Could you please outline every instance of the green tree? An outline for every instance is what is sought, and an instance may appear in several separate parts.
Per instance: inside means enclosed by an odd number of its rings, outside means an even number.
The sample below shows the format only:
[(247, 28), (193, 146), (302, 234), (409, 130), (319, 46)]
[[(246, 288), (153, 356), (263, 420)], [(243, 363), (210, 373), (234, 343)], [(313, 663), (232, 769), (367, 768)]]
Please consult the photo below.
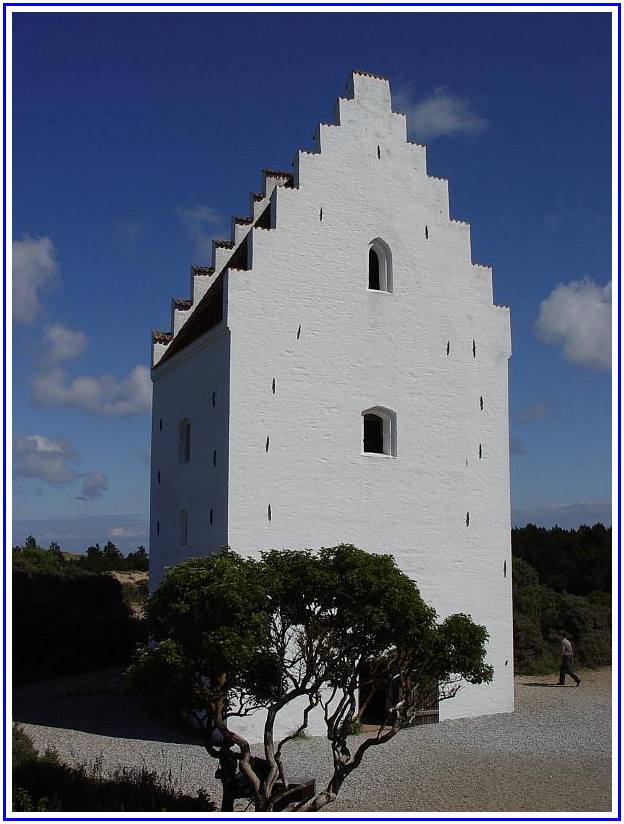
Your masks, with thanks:
[(88, 547), (85, 556), (82, 557), (79, 562), (81, 566), (90, 571), (95, 572), (102, 571), (104, 568), (104, 555), (98, 542), (96, 544)]
[(125, 565), (127, 569), (143, 571), (147, 571), (149, 568), (149, 556), (145, 548), (141, 544), (135, 552), (131, 552), (126, 556)]
[(521, 558), (514, 558), (513, 565), (514, 654), (516, 673), (526, 673), (555, 672), (559, 666), (559, 653), (560, 641), (557, 633), (562, 628), (566, 631), (574, 646), (575, 660), (578, 665), (591, 667), (609, 664), (611, 660), (611, 598), (608, 592), (595, 592), (582, 596), (556, 592), (540, 583), (538, 572)]
[(40, 546), (33, 537), (29, 536), (22, 547), (19, 546), (13, 547), (13, 569), (37, 571), (41, 572), (48, 571), (54, 571), (62, 569), (67, 565), (62, 552), (56, 549), (53, 543), (48, 550)]
[(122, 569), (125, 565), (125, 560), (123, 555), (113, 542), (108, 541), (104, 547), (102, 554), (103, 556), (104, 568), (108, 570), (113, 570)]
[(611, 587), (612, 543), (612, 530), (598, 523), (591, 527), (582, 525), (577, 529), (565, 530), (559, 527), (548, 529), (529, 524), (521, 528), (512, 530), (512, 550), (514, 557), (521, 558), (538, 571), (540, 583), (557, 592), (565, 592), (578, 595), (586, 595), (593, 591), (609, 592)]
[[(169, 569), (148, 604), (147, 613), (152, 643), (139, 650), (128, 673), (129, 686), (147, 698), (155, 709), (181, 718), (194, 718), (202, 730), (205, 748), (218, 762), (223, 789), (222, 810), (231, 810), (242, 783), (258, 811), (284, 810), (294, 798), (294, 790), (287, 788), (283, 758), (285, 744), (307, 728), (309, 714), (318, 707), (323, 712), (333, 759), (333, 772), (329, 782), (312, 797), (289, 805), (299, 811), (317, 811), (333, 801), (347, 776), (358, 767), (368, 749), (386, 742), (416, 722), (420, 710), (430, 701), (433, 690), (440, 700), (454, 697), (464, 680), (474, 683), (490, 681), (493, 670), (484, 663), (487, 632), (462, 613), (438, 622), (434, 610), (423, 601), (414, 582), (398, 569), (391, 555), (371, 555), (347, 544), (318, 551), (270, 551), (257, 562), (229, 552), (190, 560)], [(261, 709), (265, 708), (264, 759), (252, 757), (249, 742), (230, 728), (229, 720)], [(358, 694), (371, 696), (380, 689), (385, 693), (387, 708), (376, 735), (349, 741), (366, 709), (367, 699), (358, 702)], [(275, 736), (275, 718), (291, 701), (304, 701), (299, 727), (280, 741)]]

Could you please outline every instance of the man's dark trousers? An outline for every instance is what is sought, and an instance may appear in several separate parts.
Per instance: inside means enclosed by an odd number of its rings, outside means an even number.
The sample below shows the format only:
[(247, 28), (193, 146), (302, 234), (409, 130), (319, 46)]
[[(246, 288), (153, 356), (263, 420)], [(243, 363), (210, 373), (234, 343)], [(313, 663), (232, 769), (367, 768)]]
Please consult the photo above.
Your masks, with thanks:
[(559, 680), (559, 685), (565, 685), (565, 677), (568, 673), (576, 683), (577, 685), (580, 683), (580, 679), (576, 673), (572, 669), (572, 656), (566, 655), (562, 657), (562, 661), (560, 669)]

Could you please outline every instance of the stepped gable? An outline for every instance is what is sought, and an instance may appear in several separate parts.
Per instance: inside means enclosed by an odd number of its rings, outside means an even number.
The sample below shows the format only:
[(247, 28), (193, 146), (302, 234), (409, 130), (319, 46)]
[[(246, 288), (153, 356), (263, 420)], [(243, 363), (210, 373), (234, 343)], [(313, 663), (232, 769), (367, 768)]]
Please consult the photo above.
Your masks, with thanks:
[(267, 206), (258, 218), (255, 224), (255, 228), (258, 228), (267, 230), (271, 230), (271, 206), (270, 201)]
[(174, 335), (170, 332), (165, 332), (158, 330), (152, 330), (152, 343), (169, 344), (172, 340)]
[(191, 276), (206, 276), (208, 277), (214, 274), (214, 267), (203, 266), (199, 265), (191, 265)]
[(387, 82), (389, 82), (389, 77), (383, 75), (372, 73), (367, 71), (359, 70), (353, 70), (352, 74), (356, 75), (363, 76)]
[(167, 359), (209, 330), (216, 326), (223, 319), (223, 271), (217, 278), (210, 289), (198, 304), (195, 310), (173, 339), (159, 362), (160, 363)]
[(284, 185), (287, 188), (294, 188), (294, 174), (290, 172), (286, 172), (268, 169), (262, 169), (263, 183), (263, 188), (266, 194), (266, 182), (267, 178), (282, 179), (286, 181)]
[[(267, 193), (267, 181), (272, 180), (286, 188), (298, 188), (298, 177), (292, 172), (262, 168), (262, 193), (250, 192), (250, 217), (234, 216), (231, 221), (232, 240), (223, 239), (213, 240), (213, 265), (217, 259), (216, 249), (235, 250), (222, 266), (191, 266), (191, 282), (194, 276), (205, 276), (213, 278), (206, 292), (194, 308), (193, 300), (176, 299), (173, 306), (180, 311), (192, 310), (177, 333), (159, 333), (162, 337), (156, 342), (169, 344), (159, 362), (163, 361), (179, 351), (195, 338), (212, 328), (222, 317), (223, 272), (227, 269), (247, 270), (248, 241), (254, 228), (271, 229), (271, 210), (270, 201), (258, 214), (255, 205), (269, 199), (272, 189)], [(362, 70), (353, 70), (347, 81), (347, 97), (339, 97), (336, 106), (342, 101), (355, 99), (358, 95), (358, 89), (363, 80), (357, 82), (357, 78), (366, 78), (379, 82), (382, 105), (390, 106), (389, 77)], [(335, 123), (319, 124), (315, 130), (313, 150), (299, 149), (297, 155), (316, 154), (320, 152), (320, 127), (341, 128), (339, 114)], [(236, 242), (235, 226), (248, 226), (249, 230)], [(428, 175), (430, 179), (448, 183), (447, 179)], [(381, 83), (388, 88), (384, 91)]]
[[(185, 346), (192, 340), (218, 323), (222, 317), (222, 295), (223, 285), (221, 276), (225, 269), (247, 270), (248, 231), (237, 244), (235, 240), (219, 239), (213, 240), (213, 258), (216, 258), (215, 249), (233, 250), (233, 253), (219, 271), (219, 275), (213, 283), (209, 284), (208, 291), (194, 308), (193, 299), (175, 298), (172, 302), (174, 310), (183, 312), (193, 310), (177, 332), (159, 333), (158, 338), (153, 337), (151, 342), (169, 345), (160, 359), (159, 363)], [(262, 187), (265, 193), (251, 193), (251, 204), (267, 200), (267, 181), (273, 180), (286, 188), (294, 188), (294, 173), (270, 169), (262, 169)], [(232, 229), (232, 238), (235, 238), (235, 226), (244, 226), (270, 229), (270, 202), (254, 221), (252, 204), (252, 216), (234, 216), (231, 221)], [(194, 277), (213, 277), (216, 270), (214, 266), (191, 265), (191, 283)]]

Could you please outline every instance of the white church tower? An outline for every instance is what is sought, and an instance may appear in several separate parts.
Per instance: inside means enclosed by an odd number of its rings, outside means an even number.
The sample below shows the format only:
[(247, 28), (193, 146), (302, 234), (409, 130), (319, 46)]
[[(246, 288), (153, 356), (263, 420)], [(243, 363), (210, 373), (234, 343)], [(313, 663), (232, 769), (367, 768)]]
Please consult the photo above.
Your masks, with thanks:
[(212, 267), (191, 269), (191, 299), (173, 301), (171, 332), (153, 332), (153, 402), (150, 551), (152, 588), (159, 582), (166, 566), (228, 546), (242, 554), (256, 555), (268, 548), (314, 548), (348, 542), (368, 551), (391, 553), (441, 617), (464, 611), (489, 631), (488, 659), (496, 674), (491, 685), (467, 686), (440, 707), (440, 719), (513, 710), (513, 674), (507, 376), (510, 351), (510, 310), (493, 304), (491, 268), (471, 261), (470, 226), (450, 218), (447, 181), (427, 175), (425, 147), (407, 141), (405, 115), (393, 112), (388, 79), (364, 72), (354, 72), (336, 106), (335, 123), (318, 126), (313, 151), (298, 151), (292, 173), (264, 171), (262, 192), (251, 196), (250, 216), (233, 218), (231, 240), (214, 242)]

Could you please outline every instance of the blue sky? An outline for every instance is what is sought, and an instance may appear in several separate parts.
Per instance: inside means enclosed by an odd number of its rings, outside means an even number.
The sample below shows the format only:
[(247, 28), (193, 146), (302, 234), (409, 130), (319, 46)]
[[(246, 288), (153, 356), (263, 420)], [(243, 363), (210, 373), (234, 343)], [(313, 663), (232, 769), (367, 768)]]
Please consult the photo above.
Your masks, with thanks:
[(428, 145), (428, 173), (450, 178), (451, 216), (472, 223), (473, 260), (494, 265), (495, 302), (511, 306), (513, 351), (510, 367), (513, 520), (518, 525), (530, 520), (547, 525), (610, 521), (611, 451), (610, 429), (611, 135), (610, 15), (598, 13), (451, 13), (18, 14), (13, 16), (14, 458), (14, 540), (31, 533), (74, 550), (112, 537), (125, 551), (146, 540), (149, 486), (149, 333), (152, 328), (169, 329), (169, 298), (187, 295), (190, 263), (209, 263), (210, 239), (229, 236), (230, 215), (248, 213), (248, 192), (258, 190), (261, 168), (289, 169), (296, 149), (310, 146), (316, 122), (331, 120), (332, 106), (352, 68), (390, 76), (395, 109), (407, 112), (411, 137)]

